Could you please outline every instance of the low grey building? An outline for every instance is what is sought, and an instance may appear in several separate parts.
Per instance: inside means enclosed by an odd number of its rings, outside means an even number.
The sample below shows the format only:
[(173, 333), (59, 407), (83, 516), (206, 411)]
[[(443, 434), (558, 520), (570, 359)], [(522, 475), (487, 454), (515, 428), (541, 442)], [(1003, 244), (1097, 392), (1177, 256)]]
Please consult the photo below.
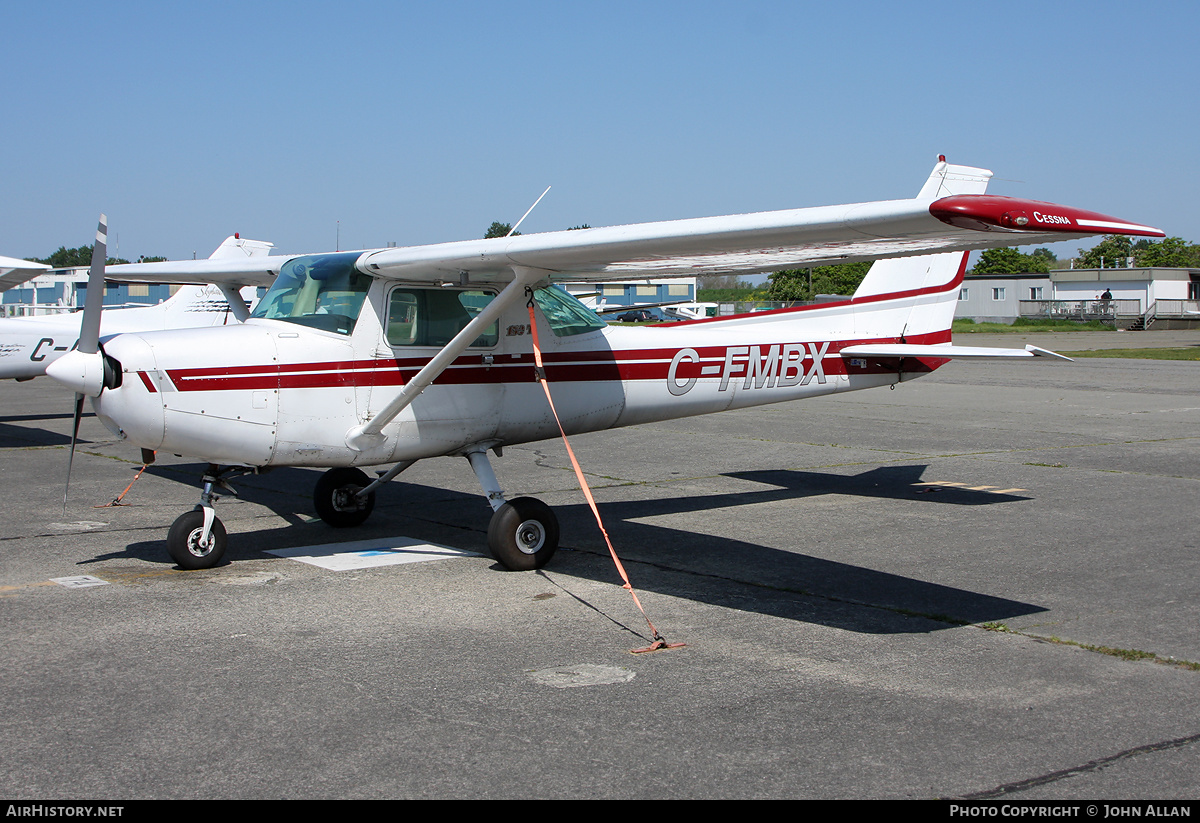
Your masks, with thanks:
[(1108, 268), (1057, 270), (1045, 273), (967, 275), (961, 287), (955, 316), (983, 322), (1012, 322), (1018, 317), (1044, 317), (1081, 320), (1102, 319), (1124, 328), (1164, 328), (1200, 325), (1200, 269), (1174, 268)]
[(972, 319), (978, 322), (990, 322), (1011, 323), (1020, 315), (1020, 301), (1052, 299), (1053, 287), (1050, 276), (1046, 274), (1028, 273), (1024, 274), (990, 274), (966, 276), (960, 288), (955, 317)]

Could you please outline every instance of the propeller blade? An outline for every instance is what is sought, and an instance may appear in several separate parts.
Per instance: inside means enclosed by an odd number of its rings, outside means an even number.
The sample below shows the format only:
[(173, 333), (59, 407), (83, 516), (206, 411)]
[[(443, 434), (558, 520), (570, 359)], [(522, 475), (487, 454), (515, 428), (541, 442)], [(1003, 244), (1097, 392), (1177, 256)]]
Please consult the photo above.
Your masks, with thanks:
[(99, 220), (90, 265), (86, 298), (77, 350), (89, 354), (99, 352), (100, 317), (102, 312), (105, 283), (105, 266), (107, 254), (107, 216), (101, 213)]
[[(105, 286), (105, 267), (107, 255), (107, 216), (100, 214), (90, 265), (86, 297), (79, 338), (72, 360), (78, 359), (84, 364), (78, 368), (85, 372), (93, 360), (99, 360), (100, 315), (102, 311)], [(71, 475), (85, 397), (84, 393), (76, 391), (75, 398), (72, 433), (66, 480), (64, 487), (63, 508), (66, 509)], [(92, 394), (98, 394), (103, 386), (103, 369), (101, 360), (100, 383)], [(83, 383), (96, 382), (82, 376), (78, 379)], [(96, 358), (85, 358), (80, 355), (96, 355)]]
[(75, 397), (72, 434), (70, 447), (66, 480), (64, 487), (63, 509), (66, 510), (73, 459), (76, 447), (82, 414), (85, 395), (76, 392)]

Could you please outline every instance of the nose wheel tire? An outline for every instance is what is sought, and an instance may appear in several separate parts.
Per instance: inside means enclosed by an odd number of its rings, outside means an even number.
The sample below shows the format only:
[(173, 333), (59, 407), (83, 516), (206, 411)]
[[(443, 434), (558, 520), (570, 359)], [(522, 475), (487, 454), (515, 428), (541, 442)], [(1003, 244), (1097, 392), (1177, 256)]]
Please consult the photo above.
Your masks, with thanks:
[(167, 539), (167, 548), (170, 555), (181, 568), (189, 570), (212, 568), (220, 562), (226, 550), (227, 538), (225, 528), (219, 519), (214, 518), (207, 541), (202, 539), (204, 520), (203, 510), (194, 510), (181, 515), (171, 526)]
[(549, 507), (536, 498), (522, 497), (507, 502), (493, 513), (488, 530), (488, 545), (492, 554), (506, 569), (519, 571), (539, 569), (546, 565), (556, 551), (559, 538), (559, 527), (557, 519)]
[(344, 467), (331, 469), (323, 474), (316, 484), (314, 491), (314, 506), (319, 517), (327, 524), (336, 528), (355, 527), (365, 522), (372, 512), (375, 502), (375, 492), (360, 498), (355, 495), (372, 482), (363, 471), (355, 468)]

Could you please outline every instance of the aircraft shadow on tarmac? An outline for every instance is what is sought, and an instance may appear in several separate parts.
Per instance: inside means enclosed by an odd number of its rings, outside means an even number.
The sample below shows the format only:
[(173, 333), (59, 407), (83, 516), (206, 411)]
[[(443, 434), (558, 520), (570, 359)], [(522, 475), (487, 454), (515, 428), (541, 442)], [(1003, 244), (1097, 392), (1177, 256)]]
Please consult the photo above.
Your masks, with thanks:
[[(962, 624), (1006, 620), (1047, 610), (1039, 606), (750, 542), (635, 521), (659, 516), (726, 509), (832, 494), (903, 500), (919, 506), (931, 503), (976, 506), (1031, 499), (1017, 495), (918, 485), (926, 465), (883, 466), (850, 476), (824, 472), (785, 470), (740, 472), (726, 475), (771, 487), (741, 492), (602, 502), (601, 511), (617, 552), (627, 563), (650, 564), (629, 569), (635, 588), (739, 610), (875, 634), (923, 633)], [(233, 482), (242, 500), (264, 505), (294, 525), (231, 536), (227, 562), (256, 556), (270, 549), (403, 535), (487, 554), (485, 535), (490, 511), (478, 495), (395, 481), (380, 493), (372, 519), (355, 530), (335, 530), (312, 520), (310, 511), (297, 511), (295, 494), (280, 495), (279, 489), (309, 489), (317, 474), (302, 469), (278, 469), (262, 476)], [(551, 580), (573, 577), (620, 584), (589, 508), (582, 503), (554, 506), (562, 527), (562, 549), (545, 571)], [(169, 564), (163, 539), (135, 543), (96, 560), (133, 557)], [(811, 522), (796, 527), (798, 547), (821, 540), (821, 528)], [(891, 538), (883, 522), (876, 538), (884, 547)], [(919, 551), (919, 547), (895, 543), (895, 553)], [(170, 476), (184, 482), (189, 473), (173, 471)], [(936, 487), (939, 494), (922, 493)]]
[[(46, 415), (41, 414), (0, 416), (0, 448), (25, 448), (33, 446), (57, 446), (70, 444), (71, 421), (74, 415), (70, 412), (65, 413)], [(23, 423), (36, 424), (44, 424), (49, 420), (65, 420), (65, 433), (47, 429), (40, 425), (19, 425)], [(80, 438), (80, 444), (90, 441)], [(92, 417), (92, 413), (86, 413), (84, 417)]]

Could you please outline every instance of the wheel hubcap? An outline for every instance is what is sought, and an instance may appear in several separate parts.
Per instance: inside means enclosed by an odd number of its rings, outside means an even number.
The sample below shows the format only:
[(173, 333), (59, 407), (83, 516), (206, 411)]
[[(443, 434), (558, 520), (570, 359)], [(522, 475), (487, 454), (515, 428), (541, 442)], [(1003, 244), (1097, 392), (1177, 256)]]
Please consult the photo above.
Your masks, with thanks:
[(333, 507), (336, 511), (343, 512), (354, 512), (362, 510), (366, 504), (365, 498), (360, 499), (356, 496), (362, 487), (354, 486), (350, 486), (338, 490), (334, 492), (332, 501)]
[(211, 532), (206, 542), (202, 541), (203, 532), (203, 528), (198, 528), (189, 533), (186, 546), (189, 553), (193, 556), (201, 559), (211, 553), (215, 544), (215, 539)]
[(519, 550), (523, 553), (533, 555), (545, 544), (546, 534), (544, 525), (536, 520), (526, 520), (519, 524), (516, 531), (516, 543)]

